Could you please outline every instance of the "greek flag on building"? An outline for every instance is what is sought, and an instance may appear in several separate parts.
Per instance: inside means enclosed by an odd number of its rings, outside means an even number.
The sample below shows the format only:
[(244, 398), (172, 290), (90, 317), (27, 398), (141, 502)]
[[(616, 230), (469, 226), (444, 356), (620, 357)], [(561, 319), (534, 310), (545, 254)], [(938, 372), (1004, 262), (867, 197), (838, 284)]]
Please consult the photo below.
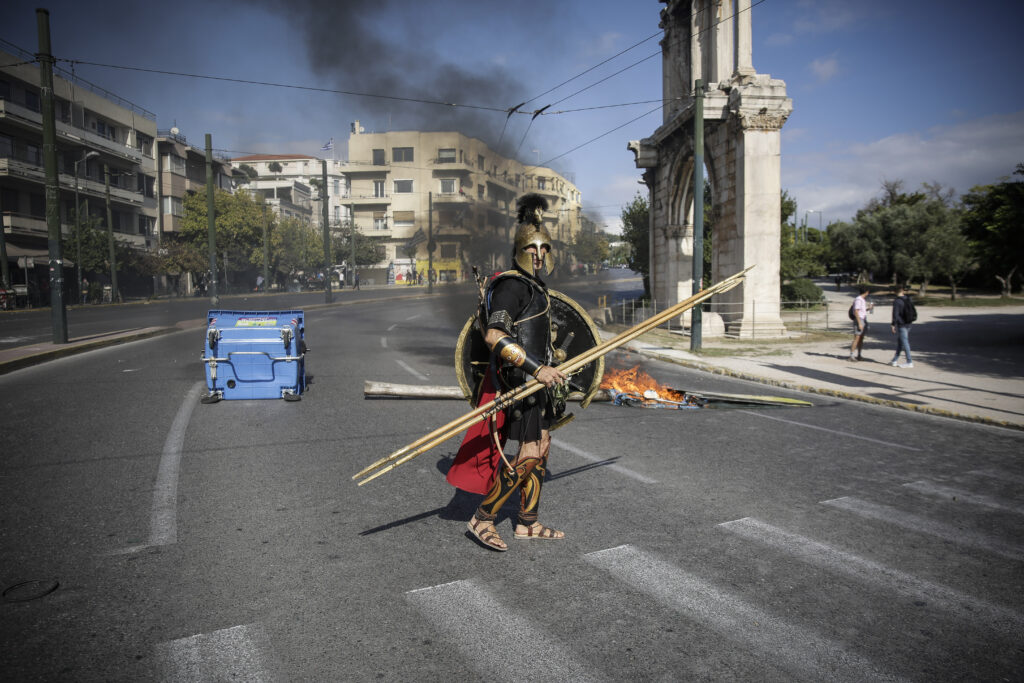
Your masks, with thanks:
[(333, 136), (328, 142), (323, 145), (321, 149), (325, 151), (328, 151), (333, 149)]

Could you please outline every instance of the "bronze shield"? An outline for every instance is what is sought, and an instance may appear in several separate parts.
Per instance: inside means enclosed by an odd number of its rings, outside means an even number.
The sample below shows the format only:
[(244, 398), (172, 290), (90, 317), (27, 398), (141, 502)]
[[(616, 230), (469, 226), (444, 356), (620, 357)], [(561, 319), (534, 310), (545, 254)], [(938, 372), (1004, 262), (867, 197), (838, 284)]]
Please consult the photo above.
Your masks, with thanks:
[[(571, 359), (601, 343), (598, 330), (594, 322), (582, 307), (568, 296), (555, 290), (549, 290), (554, 350), (566, 351), (563, 359), (556, 359), (555, 364)], [(459, 385), (466, 399), (475, 407), (477, 400), (477, 392), (489, 363), (489, 351), (476, 325), (476, 315), (467, 320), (458, 337), (455, 353), (455, 367)], [(583, 367), (571, 380), (584, 389), (583, 395), (573, 392), (580, 401), (581, 408), (586, 408), (600, 386), (604, 368), (603, 356)]]

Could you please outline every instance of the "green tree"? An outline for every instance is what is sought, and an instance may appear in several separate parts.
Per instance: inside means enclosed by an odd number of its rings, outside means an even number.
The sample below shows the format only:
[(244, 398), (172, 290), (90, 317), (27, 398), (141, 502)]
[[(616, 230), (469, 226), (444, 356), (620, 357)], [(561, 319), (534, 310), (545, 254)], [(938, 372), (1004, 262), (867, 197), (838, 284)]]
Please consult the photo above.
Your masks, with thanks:
[[(219, 270), (224, 270), (224, 258), (227, 253), (229, 268), (234, 271), (244, 271), (253, 267), (262, 267), (262, 245), (263, 207), (249, 192), (229, 193), (223, 190), (216, 190), (214, 198), (217, 261)], [(208, 254), (208, 232), (206, 193), (187, 193), (184, 199), (185, 214), (181, 226), (181, 235), (188, 242), (202, 248), (203, 252)]]
[(589, 231), (581, 231), (576, 234), (570, 247), (572, 253), (578, 262), (596, 265), (605, 261), (609, 255), (609, 246), (607, 238), (602, 234)]
[(278, 162), (274, 161), (268, 165), (268, 170), (273, 173), (282, 173), (283, 169), (282, 165)]
[(944, 276), (950, 284), (952, 301), (956, 299), (958, 285), (968, 273), (976, 269), (978, 265), (978, 261), (972, 252), (970, 243), (961, 231), (958, 215), (951, 212), (953, 219), (939, 223), (930, 227), (925, 234), (925, 249), (921, 259), (928, 264), (934, 274)]
[[(355, 262), (357, 266), (371, 266), (384, 260), (386, 251), (380, 239), (365, 235), (355, 229)], [(341, 233), (333, 239), (333, 252), (338, 262), (351, 260), (352, 250), (352, 240), (353, 230), (347, 226)], [(408, 256), (412, 259), (415, 255), (415, 249), (412, 256)]]
[(621, 217), (623, 225), (623, 238), (630, 246), (630, 253), (627, 263), (632, 270), (641, 274), (643, 280), (645, 295), (650, 296), (650, 263), (649, 246), (650, 242), (649, 227), (649, 204), (647, 198), (638, 193), (631, 202), (622, 208)]
[(996, 279), (1000, 284), (1003, 296), (1011, 296), (1014, 278), (1024, 262), (1024, 178), (1024, 164), (1018, 164), (1013, 175), (1021, 178), (992, 185), (975, 187), (961, 198), (965, 208), (963, 223), (966, 236), (972, 243), (973, 250), (980, 264), (979, 269), (984, 280)]

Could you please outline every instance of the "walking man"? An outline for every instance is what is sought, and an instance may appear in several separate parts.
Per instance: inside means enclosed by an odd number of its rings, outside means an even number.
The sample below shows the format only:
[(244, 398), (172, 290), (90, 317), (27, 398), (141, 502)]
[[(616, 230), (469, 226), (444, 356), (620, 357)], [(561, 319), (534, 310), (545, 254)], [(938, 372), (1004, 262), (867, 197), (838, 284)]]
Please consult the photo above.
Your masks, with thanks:
[(865, 285), (860, 285), (858, 295), (855, 299), (853, 304), (854, 330), (854, 337), (851, 347), (849, 361), (859, 361), (863, 360), (862, 353), (863, 342), (868, 330), (867, 313), (873, 310), (874, 305), (866, 300), (870, 289)]
[[(890, 363), (893, 367), (913, 368), (909, 338), (910, 326), (917, 319), (916, 310), (910, 297), (906, 292), (905, 286), (901, 284), (897, 286), (896, 297), (893, 302), (891, 324), (892, 333), (896, 336), (896, 349), (894, 357)], [(906, 363), (898, 363), (901, 350), (905, 353)]]

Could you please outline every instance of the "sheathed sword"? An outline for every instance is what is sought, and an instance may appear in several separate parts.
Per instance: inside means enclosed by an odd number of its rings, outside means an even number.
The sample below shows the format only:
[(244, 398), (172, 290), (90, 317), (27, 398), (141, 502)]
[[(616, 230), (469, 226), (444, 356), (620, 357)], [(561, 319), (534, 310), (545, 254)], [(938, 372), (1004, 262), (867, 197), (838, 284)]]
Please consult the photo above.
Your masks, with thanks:
[[(465, 415), (436, 429), (404, 447), (362, 469), (351, 478), (360, 486), (388, 472), (469, 428), (479, 422), (544, 388), (543, 384), (536, 379), (531, 380), (474, 409)], [(749, 267), (670, 307), (633, 327), (559, 365), (558, 369), (564, 374), (568, 375), (699, 304), (717, 294), (725, 292), (739, 285), (754, 266)]]

